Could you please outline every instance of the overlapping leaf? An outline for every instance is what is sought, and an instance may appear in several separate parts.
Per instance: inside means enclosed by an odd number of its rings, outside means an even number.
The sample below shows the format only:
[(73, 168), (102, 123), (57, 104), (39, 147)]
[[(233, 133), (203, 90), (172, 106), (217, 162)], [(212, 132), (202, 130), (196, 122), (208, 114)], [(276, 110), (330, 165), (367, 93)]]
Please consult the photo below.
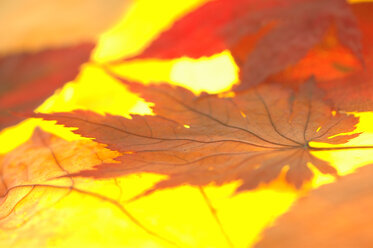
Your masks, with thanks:
[[(114, 241), (123, 246), (143, 246), (143, 240), (130, 239), (109, 241), (113, 238), (106, 233), (109, 231), (120, 230), (132, 233), (127, 229), (134, 228), (152, 239), (152, 243), (173, 244), (173, 242), (159, 235), (145, 226), (130, 213), (121, 202), (123, 190), (116, 180), (100, 181), (90, 180), (67, 177), (63, 178), (57, 178), (83, 169), (87, 169), (100, 162), (112, 162), (119, 154), (105, 148), (101, 145), (91, 141), (76, 141), (70, 142), (37, 129), (32, 138), (24, 144), (1, 158), (0, 171), (0, 244), (4, 247), (48, 247), (62, 237), (64, 242), (68, 240), (73, 240), (73, 244), (81, 244), (89, 246), (100, 244), (110, 244)], [(76, 238), (73, 233), (80, 233)], [(86, 206), (90, 206), (88, 212)], [(120, 214), (118, 218), (116, 211)]]
[(276, 82), (280, 83), (285, 75), (287, 85), (303, 83), (309, 77), (314, 76), (319, 80), (318, 86), (326, 91), (326, 98), (333, 101), (336, 108), (346, 111), (369, 111), (373, 109), (373, 92), (370, 80), (372, 69), (372, 54), (371, 50), (373, 25), (371, 14), (373, 3), (360, 3), (348, 4), (344, 1), (308, 1), (304, 0), (284, 1), (226, 1), (220, 0), (210, 2), (201, 7), (177, 21), (171, 28), (163, 33), (142, 53), (130, 59), (158, 58), (165, 59), (179, 58), (185, 56), (196, 58), (207, 56), (229, 49), (240, 69), (241, 77), (240, 83), (235, 86), (235, 90), (245, 89), (268, 79), (276, 78)]
[(11, 112), (28, 112), (33, 110), (38, 106), (58, 88), (67, 82), (74, 79), (79, 71), (80, 65), (88, 60), (94, 45), (88, 43), (77, 46), (45, 51), (37, 53), (17, 54), (6, 56), (0, 59), (0, 129), (18, 122), (23, 119)]
[(109, 115), (103, 116), (92, 112), (76, 111), (71, 113), (37, 114), (33, 116), (56, 121), (60, 124), (80, 128), (74, 132), (93, 138), (100, 143), (107, 144), (110, 149), (124, 153), (119, 159), (120, 164), (108, 164), (98, 165), (95, 170), (86, 170), (73, 175), (100, 178), (111, 177), (140, 172), (149, 172), (167, 175), (170, 177), (158, 183), (152, 190), (186, 184), (197, 185), (206, 185), (212, 183), (220, 185), (235, 180), (241, 180), (242, 184), (238, 190), (248, 190), (273, 180), (287, 167), (286, 180), (298, 188), (313, 177), (308, 162), (322, 172), (336, 175), (337, 171), (327, 162), (314, 157), (310, 151), (319, 149), (310, 146), (311, 141), (333, 144), (342, 144), (359, 134), (340, 134), (353, 131), (359, 120), (355, 117), (339, 113), (333, 114), (330, 107), (322, 101), (322, 95), (309, 81), (298, 94), (274, 85), (262, 86), (230, 98), (222, 98), (215, 95), (204, 95), (197, 97), (185, 89), (165, 85), (155, 86), (145, 86), (135, 83), (128, 83), (130, 89), (138, 93), (147, 100), (155, 103), (154, 111), (157, 116), (144, 116), (132, 115), (132, 119)]
[[(116, 21), (130, 1), (113, 0), (109, 1), (82, 1), (78, 3), (67, 1), (49, 1), (41, 0), (25, 1), (21, 0), (16, 3), (12, 1), (4, 1), (0, 2), (1, 15), (0, 19), (1, 25), (0, 32), (3, 38), (0, 47), (0, 130), (23, 120), (12, 112), (29, 112), (33, 110), (54, 93), (53, 92), (64, 84), (74, 79), (79, 73), (81, 64), (87, 62), (95, 45), (96, 40), (101, 33)], [(98, 19), (105, 19), (97, 23), (93, 23)]]
[(339, 80), (338, 79), (328, 82), (320, 83), (319, 87), (323, 89), (327, 92), (327, 98), (331, 99), (337, 107), (346, 111), (373, 111), (373, 52), (372, 46), (373, 42), (373, 3), (367, 2), (353, 5), (353, 10), (358, 19), (359, 28), (363, 34), (362, 36), (363, 54), (365, 63), (365, 67), (359, 70), (354, 70), (351, 74), (346, 77)]
[(317, 86), (324, 90), (326, 94), (326, 98), (332, 101), (337, 108), (347, 111), (369, 111), (373, 110), (373, 85), (372, 81), (373, 63), (373, 52), (372, 48), (373, 40), (373, 20), (372, 16), (373, 8), (373, 3), (364, 3), (354, 4), (351, 6), (354, 14), (357, 18), (359, 30), (362, 34), (361, 43), (362, 41), (364, 66), (359, 65), (358, 61), (346, 51), (338, 40), (336, 40), (333, 33), (328, 34), (322, 43), (310, 50), (308, 54), (295, 65), (288, 68), (284, 71), (271, 79), (291, 86), (298, 85), (311, 76), (315, 76), (318, 82)]
[[(83, 141), (69, 142), (37, 129), (30, 140), (18, 148), (2, 157), (1, 164), (0, 184), (1, 208), (0, 229), (14, 229), (25, 224), (44, 209), (47, 209), (57, 202), (68, 196), (74, 190), (78, 180), (70, 178), (54, 181), (56, 177), (60, 176), (91, 167), (101, 159), (108, 161), (118, 155), (114, 152), (110, 151), (92, 142)], [(22, 207), (22, 212), (28, 213), (27, 216), (16, 214)], [(43, 202), (39, 202), (44, 198), (50, 198)]]
[(258, 243), (255, 247), (302, 247), (306, 245), (310, 247), (369, 247), (373, 241), (371, 233), (373, 220), (371, 210), (373, 206), (372, 195), (373, 187), (372, 183), (373, 169), (372, 164), (360, 169), (357, 173), (341, 178), (338, 182), (323, 187), (314, 191), (307, 197), (298, 201), (291, 210), (278, 220), (276, 224), (265, 232), (263, 240)]
[[(248, 88), (274, 76), (265, 84), (234, 94), (196, 96), (184, 88), (161, 85), (146, 86), (136, 83), (123, 82), (133, 91), (154, 104), (154, 116), (133, 115), (129, 118), (84, 111), (33, 115), (71, 127), (77, 127), (76, 133), (92, 138), (105, 145), (99, 145), (90, 141), (67, 142), (38, 130), (29, 142), (0, 159), (0, 227), (2, 231), (0, 242), (6, 246), (48, 246), (47, 240), (56, 236), (74, 236), (59, 226), (66, 225), (65, 216), (73, 216), (73, 220), (107, 242), (106, 226), (120, 231), (123, 226), (114, 221), (107, 222), (102, 234), (97, 227), (90, 229), (80, 219), (82, 214), (96, 214), (96, 206), (89, 211), (79, 208), (81, 216), (68, 211), (59, 212), (54, 206), (67, 199), (67, 209), (75, 203), (68, 201), (72, 194), (78, 194), (78, 202), (88, 205), (87, 197), (106, 203), (120, 211), (135, 225), (164, 244), (176, 245), (172, 241), (149, 229), (130, 214), (121, 202), (122, 190), (115, 180), (122, 175), (147, 172), (168, 176), (138, 196), (149, 194), (155, 190), (183, 185), (197, 186), (227, 243), (233, 245), (202, 186), (210, 184), (222, 185), (234, 181), (240, 182), (237, 192), (252, 189), (274, 180), (283, 174), (288, 183), (298, 188), (313, 177), (312, 169), (335, 176), (339, 173), (329, 162), (316, 157), (313, 152), (334, 149), (367, 148), (363, 147), (329, 147), (345, 143), (360, 135), (353, 132), (359, 120), (343, 111), (335, 111), (335, 107), (348, 111), (371, 110), (373, 97), (371, 79), (373, 53), (369, 46), (372, 40), (371, 4), (365, 4), (353, 9), (358, 19), (357, 23), (348, 5), (343, 0), (298, 0), (236, 1), (218, 0), (209, 3), (180, 20), (170, 30), (165, 32), (142, 54), (134, 58), (160, 57), (169, 58), (184, 56), (198, 57), (210, 55), (229, 48), (241, 70), (241, 82), (237, 90)], [(305, 243), (319, 246), (329, 242), (330, 246), (352, 246), (357, 242), (363, 246), (370, 237), (365, 233), (349, 236), (344, 228), (334, 224), (342, 216), (350, 221), (348, 225), (368, 227), (361, 214), (354, 216), (353, 211), (365, 212), (371, 205), (365, 196), (370, 184), (365, 182), (371, 174), (369, 168), (366, 175), (348, 177), (345, 182), (314, 192), (308, 200), (296, 206), (294, 212), (284, 217), (286, 223), (269, 230), (265, 239), (257, 247), (269, 247), (282, 245), (298, 247)], [(92, 46), (84, 45), (79, 48), (69, 48), (43, 52), (33, 55), (9, 56), (0, 61), (0, 77), (6, 78), (5, 90), (0, 101), (0, 111), (26, 111), (34, 108), (59, 85), (73, 78), (80, 64), (87, 59)], [(309, 209), (317, 209), (328, 221), (329, 236), (325, 242), (325, 234), (313, 215), (309, 215)], [(119, 198), (111, 198), (112, 191), (103, 189), (110, 184), (120, 192)], [(122, 241), (133, 246), (144, 245), (143, 240), (127, 239)], [(9, 125), (18, 121), (6, 115), (1, 124)], [(331, 238), (337, 234), (344, 234), (344, 243), (336, 242)], [(362, 196), (363, 204), (356, 203), (355, 193)], [(313, 146), (313, 142), (328, 143), (328, 147)], [(311, 241), (303, 233), (311, 233), (316, 239)], [(353, 188), (347, 194), (339, 195), (347, 187)], [(29, 242), (39, 228), (38, 239)], [(329, 215), (331, 207), (338, 210), (335, 215)], [(332, 204), (319, 206), (319, 199)], [(113, 182), (92, 179), (114, 178)], [(106, 206), (104, 217), (112, 215)], [(53, 220), (54, 229), (45, 220)], [(307, 223), (299, 222), (302, 217), (307, 218)], [(8, 237), (17, 228), (16, 236)], [(363, 34), (361, 47), (359, 29)], [(319, 88), (327, 90), (325, 97)], [(50, 87), (45, 88), (45, 82), (50, 82)], [(290, 239), (295, 232), (297, 239)], [(324, 100), (333, 100), (333, 105)]]
[(323, 0), (311, 1), (307, 0), (277, 1), (268, 0), (264, 1), (240, 0), (231, 1), (225, 0), (218, 0), (210, 2), (179, 20), (168, 30), (163, 33), (142, 53), (134, 58), (158, 58), (167, 59), (185, 56), (196, 58), (203, 56), (209, 56), (227, 49), (231, 50), (233, 56), (241, 71), (241, 83), (236, 89), (244, 89), (261, 82), (271, 75), (280, 72), (288, 66), (294, 64), (304, 56), (314, 46), (319, 43), (330, 28), (335, 27), (339, 41), (362, 61), (360, 34), (355, 18), (346, 2), (342, 0), (322, 1)]

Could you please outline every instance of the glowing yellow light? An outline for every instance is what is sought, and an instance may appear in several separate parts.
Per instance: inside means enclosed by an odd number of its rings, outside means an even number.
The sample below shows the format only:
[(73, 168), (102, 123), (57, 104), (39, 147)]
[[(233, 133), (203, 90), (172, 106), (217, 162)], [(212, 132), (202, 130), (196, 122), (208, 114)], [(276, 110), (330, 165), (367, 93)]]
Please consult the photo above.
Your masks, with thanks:
[[(123, 202), (139, 218), (149, 224), (160, 233), (189, 247), (227, 247), (227, 243), (199, 191), (196, 187), (185, 186), (158, 192), (130, 203), (126, 203), (126, 199), (130, 199), (164, 177), (145, 174), (118, 178), (119, 183), (126, 191)], [(248, 247), (258, 240), (262, 230), (273, 223), (276, 218), (286, 212), (295, 200), (304, 194), (284, 185), (278, 187), (278, 181), (254, 191), (231, 196), (238, 182), (218, 187), (210, 184), (205, 190), (223, 225), (232, 242), (238, 247)], [(84, 199), (84, 204), (80, 195), (72, 194), (66, 203), (61, 202), (55, 208), (61, 212), (67, 209), (72, 211), (65, 214), (66, 224), (63, 228), (70, 231), (66, 236), (50, 239), (48, 245), (52, 247), (75, 247), (78, 243), (91, 244), (94, 248), (97, 243), (105, 243), (107, 247), (116, 247), (119, 243), (129, 247), (167, 247), (167, 244), (148, 241), (149, 237), (124, 218), (119, 211), (110, 209), (96, 199)], [(171, 61), (162, 61), (156, 60), (127, 62), (112, 68), (115, 72), (130, 80), (137, 80), (145, 83), (165, 81), (186, 87), (196, 93), (203, 91), (218, 93), (229, 89), (237, 80), (237, 69), (229, 52), (225, 51), (209, 58), (193, 59), (182, 58)], [(77, 79), (68, 83), (40, 106), (37, 111), (46, 113), (84, 109), (102, 113), (109, 113), (128, 117), (129, 113), (151, 114), (150, 106), (128, 90), (119, 82), (108, 75), (95, 64), (86, 64)], [(101, 63), (136, 54), (148, 44), (160, 30), (164, 30), (183, 13), (202, 4), (203, 0), (183, 1), (165, 0), (161, 1), (147, 0), (138, 0), (129, 13), (121, 22), (102, 36), (93, 55), (94, 61)], [(65, 128), (40, 120), (27, 120), (16, 126), (6, 129), (0, 135), (0, 153), (5, 153), (27, 140), (35, 126), (39, 126), (68, 140), (83, 139)], [(312, 152), (315, 156), (328, 161), (339, 170), (340, 175), (351, 173), (357, 168), (373, 162), (372, 150), (360, 150), (326, 151)], [(360, 120), (356, 132), (365, 132), (343, 146), (370, 145), (373, 138), (373, 113), (359, 113)], [(310, 186), (316, 187), (334, 181), (334, 177), (323, 175), (314, 168), (315, 177)], [(92, 187), (96, 187), (109, 195), (118, 194), (115, 188), (104, 181), (95, 181)], [(79, 209), (82, 204), (89, 206), (102, 206), (92, 212)], [(86, 232), (80, 223), (92, 223), (94, 233)], [(74, 211), (77, 211), (81, 218), (76, 218)], [(325, 147), (328, 144), (311, 144)], [(185, 123), (184, 128), (191, 127)], [(109, 218), (112, 222), (105, 224)]]
[(237, 82), (237, 77), (238, 69), (234, 62), (232, 57), (228, 51), (226, 51), (208, 58), (202, 58), (197, 60), (189, 59), (181, 59), (175, 63), (172, 69), (170, 80), (176, 84), (183, 86), (193, 90), (193, 91), (197, 93), (204, 91), (211, 93), (217, 93), (231, 89), (232, 84)]
[(107, 62), (125, 57), (129, 57), (138, 53), (146, 47), (160, 32), (169, 28), (176, 19), (180, 18), (183, 14), (196, 8), (209, 0), (192, 0), (184, 1), (162, 0), (157, 1), (147, 0), (137, 0), (126, 14), (126, 16), (114, 27), (101, 36), (98, 46), (93, 56), (94, 60), (100, 62)]

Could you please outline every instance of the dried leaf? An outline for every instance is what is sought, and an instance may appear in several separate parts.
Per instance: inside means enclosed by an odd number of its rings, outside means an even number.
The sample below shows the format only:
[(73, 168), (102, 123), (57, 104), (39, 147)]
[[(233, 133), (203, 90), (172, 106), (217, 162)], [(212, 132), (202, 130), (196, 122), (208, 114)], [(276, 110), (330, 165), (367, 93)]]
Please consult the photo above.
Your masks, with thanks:
[(324, 82), (319, 84), (319, 87), (323, 89), (327, 92), (327, 98), (332, 100), (337, 107), (345, 111), (373, 111), (373, 52), (372, 46), (373, 42), (373, 2), (368, 3), (360, 3), (352, 6), (354, 13), (358, 18), (359, 29), (361, 30), (362, 34), (363, 55), (365, 63), (365, 67), (355, 71), (346, 77), (339, 80), (334, 80), (330, 82)]
[(274, 85), (270, 86), (262, 86), (230, 98), (222, 98), (215, 95), (204, 95), (197, 97), (185, 89), (179, 87), (175, 88), (166, 85), (154, 86), (146, 86), (135, 83), (128, 83), (130, 89), (138, 93), (147, 100), (155, 103), (154, 111), (157, 116), (145, 116), (131, 115), (132, 119), (110, 115), (103, 116), (89, 111), (75, 111), (71, 113), (35, 114), (34, 117), (41, 117), (47, 120), (53, 120), (70, 127), (79, 127), (75, 132), (104, 144), (110, 149), (124, 153), (119, 159), (120, 164), (105, 164), (96, 166), (96, 170), (86, 170), (73, 175), (98, 178), (113, 177), (132, 173), (147, 172), (168, 175), (168, 179), (160, 182), (147, 193), (157, 189), (187, 184), (200, 186), (214, 183), (219, 185), (239, 179), (243, 184), (236, 191), (252, 189), (263, 183), (267, 183), (275, 179), (286, 168), (286, 180), (298, 188), (305, 182), (311, 179), (313, 174), (308, 164), (309, 162), (321, 172), (336, 175), (337, 171), (327, 162), (314, 157), (310, 152), (323, 149), (310, 146), (310, 142), (322, 142), (332, 144), (342, 144), (360, 134), (340, 134), (353, 131), (359, 120), (353, 116), (339, 113), (333, 115), (329, 106), (322, 101), (322, 95), (310, 81), (298, 94)]
[(119, 154), (104, 148), (103, 146), (89, 140), (69, 142), (40, 130), (36, 130), (32, 138), (26, 143), (2, 157), (0, 167), (0, 243), (2, 247), (49, 247), (57, 244), (65, 246), (71, 242), (75, 245), (80, 244), (86, 245), (109, 244), (114, 247), (113, 242), (128, 247), (139, 247), (144, 245), (144, 241), (140, 239), (114, 239), (108, 232), (119, 237), (125, 233), (130, 234), (139, 231), (147, 238), (152, 239), (151, 244), (175, 245), (174, 243), (146, 226), (128, 211), (121, 201), (123, 189), (116, 180), (102, 181), (73, 178), (68, 176), (64, 178), (56, 178), (79, 170), (89, 168), (100, 162), (112, 162)]
[(48, 50), (36, 53), (27, 53), (10, 55), (0, 58), (0, 129), (18, 123), (22, 118), (11, 113), (13, 112), (28, 112), (32, 111), (38, 106), (58, 88), (67, 82), (74, 79), (79, 72), (80, 65), (88, 60), (94, 45), (86, 43), (73, 47), (69, 47), (52, 50)]
[(12, 112), (29, 112), (33, 110), (49, 97), (55, 90), (76, 77), (80, 69), (80, 65), (89, 60), (91, 53), (100, 34), (112, 25), (122, 14), (131, 1), (113, 0), (107, 1), (97, 0), (89, 1), (85, 0), (77, 2), (72, 0), (60, 1), (36, 0), (17, 0), (13, 1), (5, 0), (0, 2), (0, 32), (3, 38), (0, 47), (0, 130), (10, 125), (18, 123), (23, 118), (12, 115)]
[(261, 248), (268, 247), (339, 247), (370, 247), (373, 241), (371, 233), (373, 226), (373, 216), (370, 211), (373, 206), (373, 201), (371, 196), (373, 192), (373, 166), (371, 165), (362, 168), (354, 174), (342, 178), (334, 184), (326, 185), (321, 188), (316, 190), (305, 198), (301, 199), (294, 205), (290, 211), (280, 218), (275, 225), (264, 232), (264, 238), (255, 247)]

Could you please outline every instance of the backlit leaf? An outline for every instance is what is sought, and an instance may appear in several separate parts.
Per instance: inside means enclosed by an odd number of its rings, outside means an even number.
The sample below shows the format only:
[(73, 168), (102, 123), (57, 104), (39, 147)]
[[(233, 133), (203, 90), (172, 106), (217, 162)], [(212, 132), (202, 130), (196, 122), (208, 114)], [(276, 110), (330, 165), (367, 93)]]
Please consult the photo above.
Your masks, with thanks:
[(309, 162), (321, 172), (336, 175), (337, 171), (327, 162), (314, 157), (310, 152), (324, 149), (312, 147), (309, 142), (320, 142), (332, 144), (342, 144), (360, 134), (340, 134), (353, 131), (358, 121), (356, 117), (340, 113), (332, 114), (332, 110), (322, 99), (322, 95), (315, 87), (311, 79), (298, 94), (277, 86), (263, 86), (238, 94), (234, 97), (221, 97), (214, 95), (202, 95), (197, 97), (190, 92), (180, 87), (175, 88), (165, 85), (147, 87), (136, 83), (128, 83), (130, 89), (138, 93), (147, 100), (155, 103), (154, 111), (157, 116), (145, 116), (131, 115), (132, 119), (110, 115), (102, 116), (92, 112), (76, 111), (71, 113), (39, 114), (33, 116), (56, 121), (60, 124), (80, 128), (74, 132), (90, 137), (112, 149), (124, 153), (119, 159), (120, 164), (105, 164), (96, 166), (96, 170), (87, 170), (73, 175), (99, 178), (112, 177), (133, 173), (146, 172), (168, 175), (169, 178), (159, 183), (147, 193), (156, 189), (188, 184), (200, 186), (212, 183), (220, 185), (236, 180), (242, 181), (238, 191), (252, 189), (263, 183), (268, 183), (278, 177), (282, 170), (286, 169), (286, 180), (298, 188), (305, 182), (311, 179), (313, 174), (309, 167)]

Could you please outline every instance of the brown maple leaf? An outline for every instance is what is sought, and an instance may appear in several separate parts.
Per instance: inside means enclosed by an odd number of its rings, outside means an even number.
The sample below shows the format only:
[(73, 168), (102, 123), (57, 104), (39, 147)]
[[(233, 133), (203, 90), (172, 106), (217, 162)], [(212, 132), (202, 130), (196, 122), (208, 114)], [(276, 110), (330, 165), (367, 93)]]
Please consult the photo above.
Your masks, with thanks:
[[(0, 158), (0, 244), (4, 247), (24, 247), (23, 243), (26, 238), (28, 247), (44, 247), (49, 242), (60, 237), (72, 238), (71, 232), (77, 232), (76, 228), (83, 226), (89, 231), (101, 237), (102, 243), (107, 233), (98, 231), (91, 220), (87, 221), (86, 217), (81, 218), (87, 211), (87, 206), (89, 206), (89, 212), (94, 214), (99, 219), (103, 209), (108, 212), (119, 210), (125, 218), (121, 221), (128, 224), (132, 224), (150, 238), (154, 238), (159, 241), (177, 246), (174, 242), (150, 229), (133, 215), (121, 202), (123, 189), (116, 179), (100, 182), (79, 178), (71, 178), (68, 174), (91, 168), (97, 163), (106, 162), (113, 162), (113, 158), (117, 157), (120, 153), (106, 149), (102, 144), (87, 140), (67, 141), (53, 135), (37, 129), (29, 141)], [(98, 222), (102, 225), (116, 225), (119, 230), (121, 226), (110, 218), (110, 214), (105, 214), (105, 224)], [(87, 204), (89, 198), (97, 200), (94, 206)], [(76, 205), (74, 194), (78, 195), (80, 204)], [(113, 194), (108, 193), (106, 186), (114, 190)], [(36, 234), (38, 239), (33, 238)]]
[(94, 44), (87, 43), (76, 46), (44, 51), (36, 53), (24, 53), (11, 55), (0, 58), (0, 129), (17, 123), (23, 119), (11, 113), (13, 112), (27, 112), (32, 111), (38, 106), (58, 88), (67, 82), (74, 79), (79, 72), (81, 64), (89, 60), (91, 51), (94, 47)]
[(146, 48), (144, 52), (130, 59), (158, 58), (169, 59), (185, 56), (196, 58), (203, 56), (209, 56), (227, 49), (231, 50), (233, 57), (240, 68), (241, 78), (241, 84), (237, 85), (236, 90), (241, 90), (257, 84), (265, 80), (268, 76), (281, 71), (301, 59), (314, 46), (321, 41), (323, 37), (331, 27), (335, 28), (339, 41), (355, 55), (362, 62), (360, 34), (355, 17), (345, 0), (277, 0), (256, 1), (238, 0), (218, 0), (209, 2), (176, 22), (171, 29), (164, 32)]
[[(65, 1), (29, 0), (21, 0), (15, 5), (13, 1), (1, 1), (0, 6), (2, 13), (0, 19), (0, 32), (3, 38), (0, 47), (0, 130), (8, 126), (14, 125), (23, 119), (19, 116), (12, 115), (13, 112), (31, 112), (43, 102), (65, 83), (72, 80), (78, 75), (81, 65), (89, 60), (99, 34), (112, 25), (129, 5), (133, 1), (109, 0), (110, 4), (105, 0), (101, 0), (93, 2), (85, 1), (77, 3)], [(98, 24), (92, 20), (103, 19)]]
[(321, 160), (312, 155), (310, 151), (321, 149), (310, 146), (311, 141), (333, 144), (342, 144), (360, 134), (340, 134), (353, 131), (358, 121), (356, 117), (340, 113), (333, 114), (331, 109), (322, 99), (322, 95), (310, 80), (298, 94), (274, 85), (268, 86), (264, 85), (237, 95), (232, 98), (224, 98), (213, 95), (204, 95), (197, 97), (184, 88), (165, 85), (155, 86), (146, 86), (135, 83), (128, 83), (130, 89), (138, 93), (147, 100), (155, 103), (153, 110), (157, 116), (147, 116), (131, 115), (132, 119), (107, 114), (103, 116), (89, 111), (76, 111), (68, 113), (42, 114), (35, 114), (34, 117), (41, 117), (47, 120), (56, 120), (60, 124), (80, 129), (73, 131), (86, 137), (90, 137), (101, 143), (107, 144), (108, 148), (123, 153), (121, 157), (117, 159), (120, 163), (98, 165), (94, 170), (86, 170), (73, 175), (78, 176), (101, 178), (118, 176), (132, 173), (147, 172), (167, 175), (170, 177), (156, 184), (148, 193), (156, 189), (171, 187), (185, 184), (198, 185), (206, 185), (212, 183), (219, 185), (239, 179), (242, 183), (237, 191), (252, 189), (263, 183), (267, 183), (277, 178), (281, 171), (287, 168), (286, 180), (298, 188), (313, 175), (307, 163), (312, 163), (320, 172), (336, 175), (337, 171), (326, 161)]
[(263, 239), (255, 247), (259, 248), (270, 247), (304, 247), (306, 243), (308, 247), (370, 247), (373, 241), (371, 233), (373, 228), (373, 215), (370, 213), (373, 206), (372, 193), (373, 195), (373, 165), (369, 165), (359, 169), (356, 173), (341, 178), (335, 183), (323, 186), (297, 202), (290, 211), (280, 218), (274, 226), (265, 231)]

